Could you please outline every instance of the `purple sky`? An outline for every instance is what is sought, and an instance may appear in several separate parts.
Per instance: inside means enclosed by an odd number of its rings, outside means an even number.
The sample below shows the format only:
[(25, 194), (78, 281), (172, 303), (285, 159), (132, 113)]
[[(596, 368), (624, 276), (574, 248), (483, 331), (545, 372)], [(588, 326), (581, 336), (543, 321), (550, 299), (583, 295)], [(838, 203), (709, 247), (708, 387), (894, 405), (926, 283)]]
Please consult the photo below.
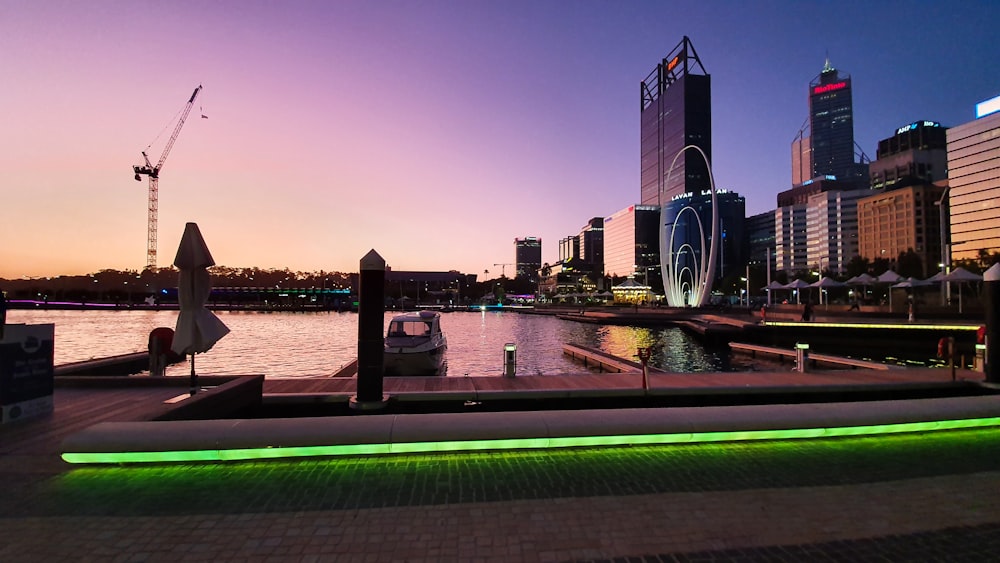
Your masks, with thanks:
[(713, 80), (713, 164), (717, 185), (746, 195), (748, 215), (775, 208), (775, 194), (790, 187), (790, 143), (807, 115), (807, 83), (820, 72), (825, 56), (854, 79), (855, 138), (873, 159), (877, 142), (913, 120), (930, 119), (951, 126), (973, 120), (975, 103), (1000, 94), (1000, 50), (996, 37), (1000, 2), (536, 2), (276, 2), (76, 2), (0, 0), (0, 100), (4, 101), (0, 134), (0, 278), (78, 274), (105, 268), (140, 269), (146, 264), (147, 182), (135, 183), (131, 169), (151, 140), (150, 159), (157, 161), (178, 113), (197, 84), (205, 86), (159, 178), (159, 266), (171, 263), (186, 221), (197, 222), (219, 265), (357, 271), (359, 259), (373, 247), (396, 269), (500, 273), (493, 263), (514, 262), (514, 237), (541, 236), (544, 261), (556, 262), (558, 239), (576, 233), (591, 217), (611, 214), (639, 200), (639, 82), (687, 34)]

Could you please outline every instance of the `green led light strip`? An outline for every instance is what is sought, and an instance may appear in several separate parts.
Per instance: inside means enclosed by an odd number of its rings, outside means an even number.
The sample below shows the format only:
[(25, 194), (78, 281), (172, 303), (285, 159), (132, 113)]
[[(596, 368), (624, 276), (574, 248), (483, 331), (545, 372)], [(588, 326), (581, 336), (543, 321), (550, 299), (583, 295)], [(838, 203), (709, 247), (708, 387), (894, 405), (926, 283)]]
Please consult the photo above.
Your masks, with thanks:
[(795, 327), (851, 328), (901, 329), (932, 330), (967, 331), (973, 331), (978, 330), (978, 326), (970, 325), (948, 325), (926, 324), (885, 324), (861, 323), (806, 322), (778, 321), (767, 321), (763, 323), (766, 326)]
[(860, 436), (977, 428), (1000, 426), (1000, 417), (842, 427), (652, 434), (482, 440), (315, 446), (238, 449), (147, 452), (68, 452), (61, 455), (66, 462), (78, 464), (169, 463), (206, 462), (353, 455), (378, 455), (458, 451), (464, 451), (641, 445), (687, 444), (758, 440), (780, 440)]

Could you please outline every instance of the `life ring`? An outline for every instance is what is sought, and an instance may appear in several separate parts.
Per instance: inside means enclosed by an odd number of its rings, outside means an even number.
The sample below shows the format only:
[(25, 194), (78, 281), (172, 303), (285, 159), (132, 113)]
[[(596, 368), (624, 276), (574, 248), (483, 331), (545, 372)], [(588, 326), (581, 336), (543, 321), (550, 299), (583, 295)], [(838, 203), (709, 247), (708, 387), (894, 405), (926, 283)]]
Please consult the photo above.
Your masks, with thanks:
[(170, 361), (176, 361), (181, 357), (171, 350), (172, 343), (174, 336), (174, 330), (168, 327), (159, 327), (152, 330), (149, 335), (148, 350), (151, 354), (154, 352), (154, 340), (156, 344), (156, 349), (159, 353), (167, 356)]
[(949, 340), (946, 336), (939, 339), (937, 350), (937, 357), (942, 359), (946, 359), (948, 355), (948, 344)]

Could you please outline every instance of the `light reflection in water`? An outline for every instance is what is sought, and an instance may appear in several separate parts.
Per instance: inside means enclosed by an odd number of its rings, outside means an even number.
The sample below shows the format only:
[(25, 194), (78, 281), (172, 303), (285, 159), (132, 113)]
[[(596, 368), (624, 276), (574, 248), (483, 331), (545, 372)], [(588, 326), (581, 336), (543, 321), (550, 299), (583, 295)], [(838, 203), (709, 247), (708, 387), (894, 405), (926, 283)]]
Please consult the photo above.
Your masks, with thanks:
[[(638, 347), (653, 347), (652, 365), (670, 371), (688, 372), (729, 370), (727, 355), (704, 349), (697, 341), (677, 328), (656, 329), (576, 323), (545, 315), (488, 311), (444, 313), (440, 322), (449, 342), (448, 376), (503, 375), (503, 346), (510, 341), (517, 345), (517, 374), (524, 375), (578, 373), (585, 370), (562, 355), (562, 343), (573, 343), (597, 348), (633, 361)], [(257, 373), (285, 377), (329, 375), (357, 356), (357, 313), (293, 313), (221, 312), (217, 314), (232, 331), (208, 352), (197, 356), (199, 374), (240, 374)], [(9, 310), (8, 323), (54, 323), (56, 365), (146, 350), (148, 334), (155, 327), (176, 325), (176, 311), (37, 311)], [(185, 363), (169, 367), (168, 375), (186, 376), (190, 367)], [(385, 313), (386, 326), (394, 313)]]

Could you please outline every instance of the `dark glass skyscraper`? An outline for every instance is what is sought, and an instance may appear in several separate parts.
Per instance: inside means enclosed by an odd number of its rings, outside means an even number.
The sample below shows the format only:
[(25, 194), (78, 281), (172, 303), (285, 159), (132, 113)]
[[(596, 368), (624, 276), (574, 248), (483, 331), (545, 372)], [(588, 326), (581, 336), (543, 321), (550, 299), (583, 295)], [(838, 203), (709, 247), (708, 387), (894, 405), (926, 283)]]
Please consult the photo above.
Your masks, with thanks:
[(702, 149), (711, 162), (711, 82), (689, 39), (686, 35), (682, 40), (641, 83), (641, 205), (660, 205), (671, 200), (673, 196), (685, 193), (698, 193), (709, 188), (708, 169), (702, 156), (695, 151), (687, 151), (678, 159), (670, 178), (670, 185), (665, 184), (674, 157), (687, 145), (696, 145)]
[[(675, 269), (679, 271), (688, 268), (695, 270), (706, 260), (711, 242), (712, 209), (711, 191), (681, 194), (664, 203), (668, 238), (673, 235), (674, 243), (673, 248)], [(730, 274), (741, 271), (746, 264), (747, 240), (745, 233), (745, 198), (734, 191), (720, 190), (716, 193), (718, 211), (720, 243), (718, 249), (719, 254), (715, 276), (719, 280)], [(706, 246), (701, 248), (702, 237)], [(687, 244), (678, 243), (685, 240)]]
[(537, 273), (542, 264), (542, 259), (541, 238), (535, 237), (527, 237), (515, 239), (515, 255), (516, 277), (521, 278), (525, 278), (533, 282), (537, 282), (538, 277)]
[(863, 180), (863, 184), (867, 185), (867, 173), (866, 166), (855, 163), (855, 143), (853, 131), (853, 111), (851, 77), (847, 74), (838, 72), (827, 60), (821, 73), (811, 81), (809, 99), (812, 165), (813, 177), (835, 176), (839, 180)]

